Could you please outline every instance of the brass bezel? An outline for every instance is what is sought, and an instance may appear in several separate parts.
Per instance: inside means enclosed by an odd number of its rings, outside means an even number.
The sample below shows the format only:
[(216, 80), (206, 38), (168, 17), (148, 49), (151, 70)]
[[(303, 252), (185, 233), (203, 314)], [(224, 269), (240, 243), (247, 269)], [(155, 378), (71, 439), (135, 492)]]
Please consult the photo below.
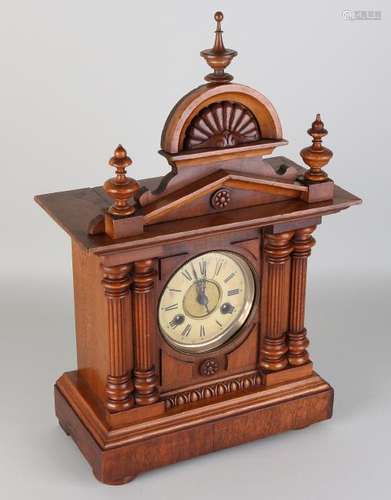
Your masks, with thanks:
[[(234, 337), (245, 324), (251, 313), (257, 296), (257, 284), (255, 272), (252, 265), (241, 255), (231, 251), (223, 250), (211, 250), (194, 256), (182, 264), (169, 278), (160, 295), (158, 305), (158, 323), (161, 334), (168, 344), (176, 350), (185, 354), (200, 354), (212, 351), (226, 343)], [(165, 330), (161, 324), (160, 319), (160, 304), (165, 291), (168, 288), (171, 281), (184, 267), (194, 260), (202, 256), (211, 253), (217, 253), (228, 257), (235, 261), (242, 271), (245, 282), (246, 297), (240, 314), (228, 328), (215, 337), (207, 341), (194, 344), (189, 344), (185, 345), (172, 338)]]

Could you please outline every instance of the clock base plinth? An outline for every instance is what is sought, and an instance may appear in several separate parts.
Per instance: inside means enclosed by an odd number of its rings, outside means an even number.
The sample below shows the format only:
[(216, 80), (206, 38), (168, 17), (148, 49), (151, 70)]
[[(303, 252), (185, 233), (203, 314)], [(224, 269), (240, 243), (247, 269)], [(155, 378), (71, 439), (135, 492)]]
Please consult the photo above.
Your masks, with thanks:
[(332, 387), (315, 373), (309, 377), (269, 387), (264, 386), (228, 397), (191, 405), (185, 408), (167, 410), (164, 414), (118, 428), (109, 428), (103, 415), (94, 411), (93, 405), (75, 388), (68, 392), (66, 384), (61, 384), (61, 380), (67, 377), (69, 386), (72, 377), (72, 373), (63, 375), (55, 387), (55, 400), (56, 414), (63, 430), (71, 436), (91, 466), (97, 479), (104, 483), (115, 485), (123, 484), (135, 478), (139, 473), (211, 452), (230, 447), (288, 430), (299, 429), (332, 417), (333, 391)]

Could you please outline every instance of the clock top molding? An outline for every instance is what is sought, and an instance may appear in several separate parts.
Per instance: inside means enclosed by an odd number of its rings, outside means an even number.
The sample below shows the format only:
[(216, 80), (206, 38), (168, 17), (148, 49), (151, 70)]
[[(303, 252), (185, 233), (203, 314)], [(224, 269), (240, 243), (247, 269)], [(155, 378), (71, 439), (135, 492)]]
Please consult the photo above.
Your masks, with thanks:
[(169, 114), (162, 132), (160, 153), (167, 159), (171, 169), (164, 177), (136, 181), (127, 175), (133, 162), (120, 144), (108, 164), (115, 169), (115, 176), (107, 180), (102, 187), (88, 188), (36, 196), (35, 199), (72, 238), (91, 252), (105, 254), (121, 249), (152, 248), (170, 240), (201, 237), (210, 232), (223, 232), (237, 227), (246, 228), (259, 227), (334, 213), (361, 202), (359, 198), (336, 186), (323, 169), (331, 159), (332, 153), (321, 141), (327, 133), (319, 114), (308, 131), (313, 143), (300, 152), (306, 168), (283, 156), (269, 156), (275, 148), (286, 144), (277, 112), (269, 100), (259, 92), (247, 86), (233, 82), (233, 76), (225, 71), (237, 52), (224, 46), (221, 25), (223, 13), (215, 12), (216, 29), (213, 48), (201, 51), (201, 55), (213, 71), (204, 78), (208, 82), (192, 90), (179, 100)]

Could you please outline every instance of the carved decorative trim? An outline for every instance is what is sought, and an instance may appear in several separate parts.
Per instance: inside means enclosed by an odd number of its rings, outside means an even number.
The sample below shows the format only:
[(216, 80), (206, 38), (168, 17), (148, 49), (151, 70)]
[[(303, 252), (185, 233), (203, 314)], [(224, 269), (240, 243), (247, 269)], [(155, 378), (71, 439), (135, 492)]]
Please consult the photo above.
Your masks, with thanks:
[(214, 375), (218, 372), (219, 368), (219, 364), (217, 360), (213, 358), (210, 358), (203, 361), (200, 366), (199, 369), (200, 374), (204, 376), (210, 376)]
[(221, 101), (212, 104), (201, 110), (199, 114), (194, 118), (186, 131), (185, 144), (185, 149), (189, 150), (207, 148), (223, 148), (257, 141), (261, 139), (261, 132), (257, 120), (250, 110), (241, 104), (227, 101)]
[(239, 377), (227, 380), (210, 385), (201, 387), (196, 389), (168, 396), (165, 400), (166, 409), (169, 409), (189, 403), (191, 403), (215, 397), (246, 390), (262, 385), (261, 375), (254, 373)]
[(211, 197), (211, 206), (216, 209), (220, 209), (224, 208), (230, 203), (231, 199), (231, 195), (229, 190), (224, 188), (216, 191)]

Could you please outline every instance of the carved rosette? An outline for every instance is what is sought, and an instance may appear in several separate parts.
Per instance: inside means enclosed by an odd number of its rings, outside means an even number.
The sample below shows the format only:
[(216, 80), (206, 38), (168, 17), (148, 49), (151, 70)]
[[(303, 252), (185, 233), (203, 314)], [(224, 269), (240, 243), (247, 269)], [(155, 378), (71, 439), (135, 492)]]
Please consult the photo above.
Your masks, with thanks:
[(217, 360), (214, 358), (210, 358), (205, 360), (200, 364), (199, 371), (202, 376), (210, 376), (214, 375), (218, 372), (219, 368), (219, 364)]
[(120, 265), (111, 267), (103, 267), (103, 283), (106, 300), (106, 311), (109, 351), (109, 373), (107, 377), (106, 392), (106, 407), (111, 412), (117, 412), (126, 410), (133, 406), (133, 402), (131, 395), (133, 388), (130, 378), (129, 370), (130, 364), (130, 354), (127, 345), (127, 339), (129, 335), (128, 327), (130, 323), (128, 315), (131, 309), (130, 285), (131, 283), (130, 275), (131, 265)]
[(293, 245), (290, 241), (294, 233), (292, 231), (278, 234), (265, 233), (264, 242), (264, 250), (267, 269), (266, 288), (266, 304), (264, 336), (261, 352), (262, 357), (261, 364), (261, 368), (266, 371), (278, 371), (284, 369), (288, 364), (288, 360), (286, 354), (288, 350), (286, 339), (286, 334), (288, 327), (288, 313), (290, 270), (290, 255), (293, 249)]
[(149, 259), (147, 260), (139, 261), (134, 264), (133, 288), (134, 300), (134, 331), (135, 353), (134, 383), (135, 387), (135, 400), (138, 405), (147, 405), (158, 401), (159, 395), (157, 388), (157, 379), (153, 362), (153, 329), (154, 307), (154, 296), (153, 292), (154, 284), (154, 272), (153, 261)]
[(293, 240), (293, 246), (291, 270), (291, 290), (288, 341), (288, 359), (291, 366), (301, 366), (309, 361), (309, 356), (307, 350), (309, 343), (307, 336), (307, 332), (304, 326), (306, 285), (307, 273), (307, 260), (315, 243), (315, 239), (311, 235), (317, 226), (312, 226), (307, 228), (297, 230), (294, 235)]
[(216, 209), (222, 209), (227, 207), (231, 200), (231, 194), (229, 190), (225, 188), (222, 188), (213, 193), (210, 200), (211, 206)]

